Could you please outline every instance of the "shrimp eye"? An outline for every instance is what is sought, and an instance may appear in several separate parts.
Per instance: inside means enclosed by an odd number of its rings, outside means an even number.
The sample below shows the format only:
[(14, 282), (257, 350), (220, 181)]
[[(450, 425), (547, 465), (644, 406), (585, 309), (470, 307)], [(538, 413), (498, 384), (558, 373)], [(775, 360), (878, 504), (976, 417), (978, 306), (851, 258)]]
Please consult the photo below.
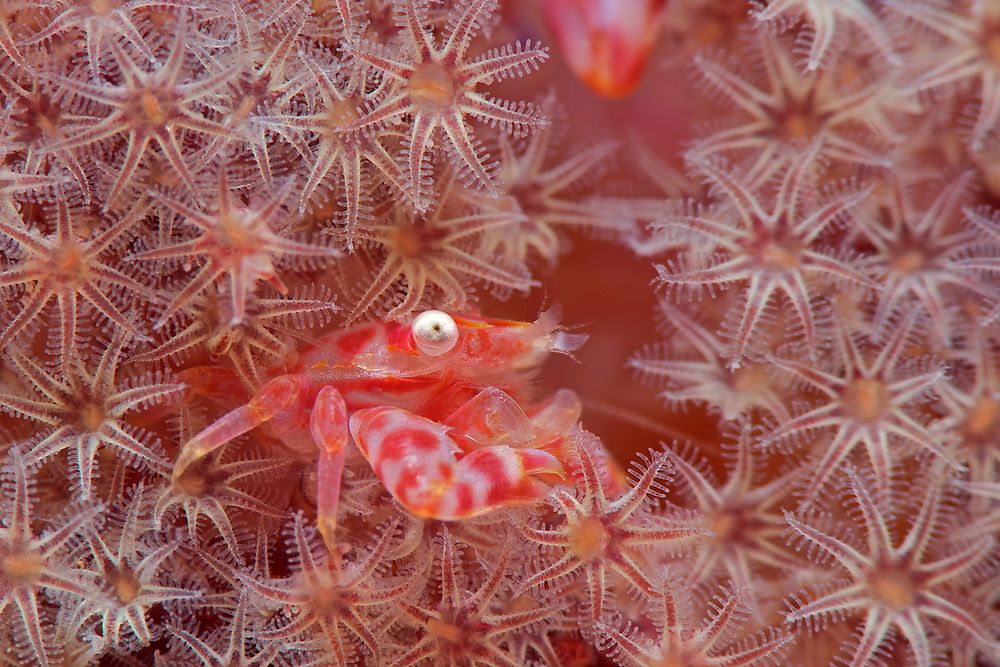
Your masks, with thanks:
[(429, 310), (422, 313), (415, 318), (412, 325), (412, 332), (417, 348), (423, 353), (434, 356), (442, 355), (452, 350), (458, 341), (459, 333), (455, 321), (447, 313), (437, 310)]

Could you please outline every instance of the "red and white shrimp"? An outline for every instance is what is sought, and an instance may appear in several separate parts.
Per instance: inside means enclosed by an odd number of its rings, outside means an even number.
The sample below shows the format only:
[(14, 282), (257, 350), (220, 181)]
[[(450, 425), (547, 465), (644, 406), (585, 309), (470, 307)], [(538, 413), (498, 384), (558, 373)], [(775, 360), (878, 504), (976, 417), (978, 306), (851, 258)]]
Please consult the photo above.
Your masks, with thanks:
[(183, 446), (173, 472), (176, 480), (193, 463), (237, 437), (265, 423), (288, 447), (298, 449), (318, 447), (317, 476), (318, 526), (328, 546), (333, 549), (345, 449), (353, 441), (392, 496), (411, 514), (442, 520), (458, 520), (542, 497), (553, 483), (566, 481), (564, 440), (579, 420), (580, 406), (574, 393), (563, 389), (544, 402), (527, 406), (524, 390), (528, 376), (550, 352), (572, 352), (586, 338), (563, 330), (554, 311), (545, 312), (533, 323), (493, 319), (472, 315), (453, 316), (431, 309), (404, 323), (376, 321), (329, 333), (315, 346), (301, 352), (291, 370), (266, 382), (247, 403), (221, 417)]

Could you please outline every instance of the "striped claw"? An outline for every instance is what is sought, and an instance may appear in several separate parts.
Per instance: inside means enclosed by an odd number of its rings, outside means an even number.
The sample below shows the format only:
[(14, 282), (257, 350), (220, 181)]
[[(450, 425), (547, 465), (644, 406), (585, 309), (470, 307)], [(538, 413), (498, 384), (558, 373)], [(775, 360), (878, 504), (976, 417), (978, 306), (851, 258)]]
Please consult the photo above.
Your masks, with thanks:
[(549, 490), (545, 479), (565, 479), (565, 473), (559, 460), (551, 454), (540, 450), (499, 445), (482, 446), (466, 454), (449, 434), (447, 426), (395, 407), (377, 407), (357, 411), (350, 417), (350, 430), (356, 444), (384, 485), (398, 502), (414, 515), (441, 520), (457, 520), (476, 516), (502, 507), (539, 499)]

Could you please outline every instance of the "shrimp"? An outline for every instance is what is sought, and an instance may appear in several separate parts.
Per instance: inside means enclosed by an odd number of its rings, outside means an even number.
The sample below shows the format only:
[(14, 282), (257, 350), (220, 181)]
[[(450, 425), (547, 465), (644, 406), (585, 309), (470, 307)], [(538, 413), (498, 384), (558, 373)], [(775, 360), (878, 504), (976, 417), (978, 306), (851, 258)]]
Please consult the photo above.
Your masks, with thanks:
[(300, 353), (289, 371), (266, 381), (246, 404), (228, 412), (184, 444), (172, 473), (176, 480), (192, 464), (244, 433), (264, 424), (286, 445), (300, 451), (317, 451), (317, 525), (326, 544), (334, 552), (338, 503), (346, 449), (353, 441), (390, 494), (407, 511), (416, 516), (444, 520), (459, 520), (543, 497), (553, 484), (567, 482), (565, 439), (578, 424), (581, 404), (573, 391), (561, 390), (541, 403), (527, 404), (527, 380), (550, 352), (570, 353), (584, 343), (586, 336), (565, 332), (554, 309), (542, 313), (536, 322), (521, 322), (427, 310), (406, 323), (372, 321), (328, 334)]

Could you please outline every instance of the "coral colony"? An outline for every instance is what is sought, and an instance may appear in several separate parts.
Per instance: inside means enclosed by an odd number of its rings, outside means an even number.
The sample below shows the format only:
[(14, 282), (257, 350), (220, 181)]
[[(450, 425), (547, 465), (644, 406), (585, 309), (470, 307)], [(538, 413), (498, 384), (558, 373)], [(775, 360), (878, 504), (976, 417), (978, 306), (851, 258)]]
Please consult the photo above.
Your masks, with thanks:
[[(157, 0), (5, 0), (0, 5), (0, 657), (3, 665), (313, 665), (495, 667), (999, 666), (1000, 641), (1000, 1), (977, 0), (531, 0)], [(561, 355), (586, 361), (605, 313), (545, 295), (575, 280), (581, 302), (608, 289), (596, 265), (571, 273), (581, 247), (660, 301), (654, 312), (634, 312), (647, 344), (613, 359), (621, 386), (659, 398), (659, 407), (605, 406), (604, 414), (670, 437), (638, 444), (593, 427), (590, 384), (542, 382)], [(628, 108), (634, 88), (657, 91), (661, 116), (678, 104), (691, 112), (679, 122), (618, 127), (586, 109)], [(595, 326), (562, 316), (571, 305)], [(567, 114), (565, 91), (585, 102)], [(653, 139), (674, 132), (673, 151)]]

